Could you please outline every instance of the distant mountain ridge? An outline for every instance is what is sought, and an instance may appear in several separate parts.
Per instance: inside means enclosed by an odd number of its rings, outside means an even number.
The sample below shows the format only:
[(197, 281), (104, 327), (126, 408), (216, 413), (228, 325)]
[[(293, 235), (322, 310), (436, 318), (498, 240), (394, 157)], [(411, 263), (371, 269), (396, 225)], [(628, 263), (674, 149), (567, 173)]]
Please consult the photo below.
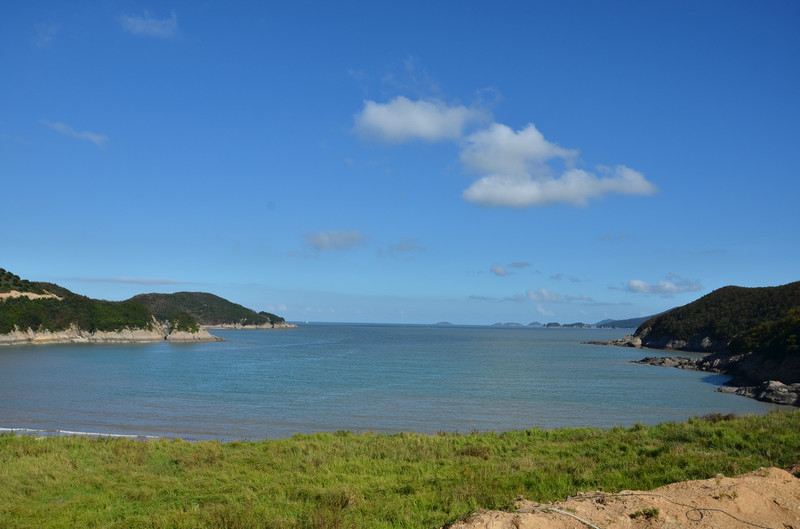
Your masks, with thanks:
[(608, 319), (597, 323), (594, 325), (599, 328), (628, 328), (633, 329), (637, 328), (642, 324), (650, 319), (655, 317), (657, 315), (652, 315), (648, 316), (617, 320)]

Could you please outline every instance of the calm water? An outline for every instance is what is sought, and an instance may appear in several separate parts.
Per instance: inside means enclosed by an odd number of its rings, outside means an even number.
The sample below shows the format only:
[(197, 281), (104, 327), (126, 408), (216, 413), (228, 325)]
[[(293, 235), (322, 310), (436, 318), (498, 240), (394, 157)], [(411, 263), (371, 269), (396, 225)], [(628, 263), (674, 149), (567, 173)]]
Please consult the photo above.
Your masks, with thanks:
[(460, 432), (577, 426), (607, 426), (679, 421), (713, 412), (745, 414), (764, 413), (776, 406), (713, 391), (726, 379), (716, 375), (628, 363), (654, 352), (612, 347), (581, 345), (581, 341), (620, 338), (625, 331), (512, 328), (316, 324), (285, 331), (213, 331), (228, 341), (203, 344), (101, 345), (73, 345), (0, 347), (0, 428), (17, 428), (226, 440), (276, 438), (319, 431)]

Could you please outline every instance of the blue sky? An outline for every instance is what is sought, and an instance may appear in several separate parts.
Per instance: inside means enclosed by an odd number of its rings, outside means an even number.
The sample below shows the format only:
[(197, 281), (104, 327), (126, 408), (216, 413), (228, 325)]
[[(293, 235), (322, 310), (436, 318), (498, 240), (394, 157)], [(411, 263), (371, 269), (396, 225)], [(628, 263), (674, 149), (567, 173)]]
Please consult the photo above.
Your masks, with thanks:
[(794, 1), (606, 2), (569, 0), (546, 2), (10, 2), (0, 9), (0, 180), (2, 187), (0, 266), (30, 280), (53, 281), (83, 295), (118, 301), (142, 292), (208, 291), (254, 309), (275, 312), (290, 320), (405, 323), (584, 322), (649, 315), (690, 302), (722, 285), (775, 286), (800, 279), (800, 182), (800, 3)]

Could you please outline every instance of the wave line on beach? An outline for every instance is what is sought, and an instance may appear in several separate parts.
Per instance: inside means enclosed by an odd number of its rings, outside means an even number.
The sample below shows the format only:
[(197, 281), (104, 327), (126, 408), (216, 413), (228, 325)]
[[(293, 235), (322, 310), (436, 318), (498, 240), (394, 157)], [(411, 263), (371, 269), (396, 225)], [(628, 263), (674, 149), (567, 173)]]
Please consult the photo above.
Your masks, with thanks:
[(12, 428), (0, 427), (0, 433), (5, 433), (30, 434), (46, 436), (71, 436), (92, 437), (103, 438), (101, 437), (116, 438), (139, 439), (149, 439), (156, 440), (162, 437), (139, 434), (123, 434), (76, 431), (53, 429)]

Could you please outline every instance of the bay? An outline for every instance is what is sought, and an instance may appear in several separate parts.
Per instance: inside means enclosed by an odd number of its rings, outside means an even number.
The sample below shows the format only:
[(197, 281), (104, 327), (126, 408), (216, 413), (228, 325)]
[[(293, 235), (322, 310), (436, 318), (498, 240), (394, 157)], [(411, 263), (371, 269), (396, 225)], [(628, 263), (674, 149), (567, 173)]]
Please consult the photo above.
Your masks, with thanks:
[(534, 428), (625, 426), (683, 420), (712, 413), (761, 414), (781, 407), (713, 390), (727, 380), (725, 376), (629, 363), (655, 351), (580, 344), (584, 341), (621, 338), (625, 330), (516, 328), (405, 325), (309, 324), (285, 331), (213, 331), (227, 341), (201, 344), (64, 345), (0, 347), (0, 431), (47, 433), (63, 432), (223, 440), (278, 438), (319, 431), (440, 432), (501, 431)]

